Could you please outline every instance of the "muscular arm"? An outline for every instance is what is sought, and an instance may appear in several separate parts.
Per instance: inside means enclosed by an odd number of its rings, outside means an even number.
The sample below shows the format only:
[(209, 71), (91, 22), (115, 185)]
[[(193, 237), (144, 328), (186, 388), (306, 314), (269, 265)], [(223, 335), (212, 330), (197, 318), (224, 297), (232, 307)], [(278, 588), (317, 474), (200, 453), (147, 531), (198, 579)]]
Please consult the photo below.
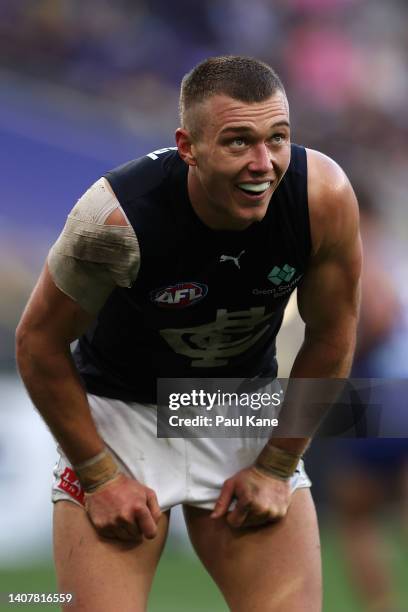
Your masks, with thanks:
[[(358, 205), (353, 191), (347, 178), (339, 167), (330, 159), (314, 151), (308, 151), (309, 177), (308, 183), (310, 216), (312, 239), (312, 254), (307, 273), (298, 291), (298, 308), (305, 325), (304, 341), (295, 359), (291, 372), (291, 378), (307, 378), (326, 379), (347, 377), (350, 371), (355, 345), (360, 295), (361, 253), (361, 244), (358, 226)], [(273, 444), (296, 454), (302, 454), (309, 442), (309, 438), (278, 438), (279, 430), (273, 440)], [(315, 428), (317, 428), (324, 412), (315, 414)], [(282, 428), (288, 426), (283, 413)], [(288, 410), (287, 418), (290, 419), (292, 411)]]
[[(21, 319), (16, 334), (16, 353), (18, 367), (31, 398), (70, 461), (74, 464), (81, 463), (98, 454), (104, 446), (91, 417), (86, 395), (71, 356), (70, 344), (85, 331), (115, 286), (115, 280), (106, 263), (98, 263), (98, 254), (94, 246), (89, 247), (86, 238), (92, 228), (127, 228), (127, 222), (119, 207), (112, 211), (100, 225), (91, 225), (90, 221), (98, 214), (98, 208), (111, 208), (105, 194), (109, 186), (98, 181), (79, 201), (69, 216), (69, 220), (73, 218), (79, 223), (86, 223), (85, 235), (74, 240), (69, 238), (68, 224), (53, 249), (56, 253), (51, 260), (55, 272), (51, 275), (48, 262), (46, 263)], [(84, 283), (89, 293), (98, 296), (87, 310), (82, 304)], [(102, 233), (97, 246), (103, 254), (105, 237)], [(90, 305), (92, 299), (86, 299), (85, 304)], [(81, 228), (77, 226), (76, 231), (80, 235)], [(108, 198), (113, 199), (113, 195), (109, 191)]]
[[(341, 169), (330, 159), (314, 151), (308, 151), (308, 188), (310, 217), (313, 249), (307, 273), (298, 291), (299, 311), (305, 323), (305, 338), (292, 367), (291, 378), (314, 378), (323, 379), (348, 377), (355, 344), (359, 300), (359, 282), (361, 263), (361, 249), (358, 225), (358, 207), (352, 188)], [(292, 434), (294, 422), (298, 424), (304, 422), (303, 410), (308, 409), (308, 400), (295, 384), (289, 384), (279, 420), (279, 426), (261, 453), (255, 465), (240, 472), (225, 482), (212, 516), (217, 519), (225, 514), (233, 497), (237, 498), (236, 508), (228, 515), (228, 523), (234, 527), (259, 525), (284, 516), (290, 503), (290, 485), (286, 475), (295, 470), (299, 457), (307, 447), (312, 433), (318, 426), (323, 415), (323, 410), (307, 414), (307, 437), (289, 437), (303, 435), (298, 431)], [(311, 403), (317, 398), (309, 397)]]
[[(85, 390), (82, 385), (70, 352), (70, 343), (81, 335), (89, 326), (98, 310), (115, 286), (115, 272), (102, 262), (94, 275), (99, 257), (83, 262), (72, 255), (86, 252), (91, 255), (94, 251), (86, 244), (73, 243), (70, 236), (63, 233), (55, 273), (60, 278), (61, 289), (56, 286), (47, 263), (24, 311), (16, 333), (17, 361), (21, 376), (34, 403), (66, 455), (75, 468), (86, 493), (86, 507), (90, 520), (101, 535), (126, 540), (139, 540), (141, 533), (149, 538), (155, 537), (157, 531), (156, 524), (160, 516), (160, 510), (154, 492), (135, 480), (117, 472), (113, 458), (104, 449), (104, 442), (99, 435), (91, 414)], [(118, 208), (108, 215), (102, 225), (125, 226), (128, 230), (128, 223)], [(78, 302), (82, 300), (79, 286), (87, 280), (88, 297), (86, 303), (92, 306), (90, 315)], [(92, 478), (87, 467), (83, 463), (93, 459)], [(68, 272), (60, 269), (65, 257), (68, 264)], [(75, 270), (82, 280), (79, 285), (75, 281)], [(105, 229), (101, 234), (96, 227), (96, 236), (105, 236)], [(93, 285), (99, 302), (92, 297)], [(78, 301), (69, 295), (78, 292)], [(102, 466), (95, 476), (95, 465)]]
[(54, 436), (69, 459), (73, 464), (80, 463), (101, 452), (104, 446), (91, 417), (85, 392), (72, 359), (70, 349), (70, 343), (80, 336), (91, 323), (93, 316), (88, 314), (74, 301), (56, 287), (46, 264), (24, 312), (16, 333), (17, 361), (21, 376), (33, 402), (50, 428)]

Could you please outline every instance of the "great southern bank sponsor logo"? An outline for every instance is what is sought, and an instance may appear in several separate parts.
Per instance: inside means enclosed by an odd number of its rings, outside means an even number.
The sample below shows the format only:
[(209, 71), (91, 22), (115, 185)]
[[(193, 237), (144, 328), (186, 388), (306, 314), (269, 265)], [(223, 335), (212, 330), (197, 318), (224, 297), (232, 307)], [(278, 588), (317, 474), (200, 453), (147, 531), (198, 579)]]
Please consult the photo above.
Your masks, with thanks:
[(175, 309), (180, 308), (185, 308), (191, 306), (204, 298), (208, 292), (208, 287), (204, 284), (193, 282), (181, 282), (176, 284), (167, 286), (153, 291), (150, 294), (150, 298), (158, 307), (165, 308), (171, 308)]
[(303, 275), (304, 274), (296, 274), (296, 269), (288, 264), (284, 264), (282, 267), (274, 266), (267, 276), (267, 279), (275, 286), (272, 288), (257, 288), (252, 290), (253, 295), (271, 295), (276, 298), (282, 297), (291, 293), (294, 289)]
[(282, 281), (288, 283), (293, 277), (296, 271), (296, 269), (286, 264), (282, 268), (275, 266), (270, 272), (267, 277), (270, 282), (277, 286), (281, 285)]

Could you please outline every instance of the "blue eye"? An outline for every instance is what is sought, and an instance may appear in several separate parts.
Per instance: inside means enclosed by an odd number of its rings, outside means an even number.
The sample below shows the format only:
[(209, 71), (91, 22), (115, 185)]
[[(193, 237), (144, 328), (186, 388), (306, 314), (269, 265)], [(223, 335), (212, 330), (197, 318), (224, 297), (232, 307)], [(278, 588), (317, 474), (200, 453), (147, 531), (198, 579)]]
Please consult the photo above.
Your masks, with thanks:
[(276, 134), (272, 136), (270, 140), (273, 144), (280, 145), (285, 144), (288, 140), (288, 136), (287, 138), (286, 134)]
[(231, 146), (233, 146), (237, 148), (241, 148), (246, 145), (246, 141), (242, 138), (238, 137), (230, 141)]

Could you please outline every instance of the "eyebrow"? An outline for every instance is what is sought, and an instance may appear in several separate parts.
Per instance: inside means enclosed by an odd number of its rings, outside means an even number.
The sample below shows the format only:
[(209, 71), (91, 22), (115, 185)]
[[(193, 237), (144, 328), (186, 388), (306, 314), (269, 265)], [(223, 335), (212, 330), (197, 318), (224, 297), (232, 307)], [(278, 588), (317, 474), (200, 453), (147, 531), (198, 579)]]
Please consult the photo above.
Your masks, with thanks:
[[(246, 133), (250, 133), (254, 130), (251, 128), (244, 126), (229, 126), (220, 131), (220, 135), (224, 135), (228, 133), (242, 133), (242, 134)], [(290, 128), (290, 123), (286, 120), (282, 120), (275, 123), (270, 126), (271, 129), (278, 127), (285, 127)]]

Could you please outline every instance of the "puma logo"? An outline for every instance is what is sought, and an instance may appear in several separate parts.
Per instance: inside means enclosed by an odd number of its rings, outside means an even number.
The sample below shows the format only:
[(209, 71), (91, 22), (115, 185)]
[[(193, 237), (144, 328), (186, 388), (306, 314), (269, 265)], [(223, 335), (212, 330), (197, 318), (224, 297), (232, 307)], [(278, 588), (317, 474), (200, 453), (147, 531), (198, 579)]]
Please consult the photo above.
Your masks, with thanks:
[(221, 255), (220, 258), (219, 263), (222, 263), (228, 261), (233, 261), (239, 270), (240, 268), (239, 259), (245, 252), (245, 250), (242, 250), (240, 254), (236, 257), (227, 255)]

